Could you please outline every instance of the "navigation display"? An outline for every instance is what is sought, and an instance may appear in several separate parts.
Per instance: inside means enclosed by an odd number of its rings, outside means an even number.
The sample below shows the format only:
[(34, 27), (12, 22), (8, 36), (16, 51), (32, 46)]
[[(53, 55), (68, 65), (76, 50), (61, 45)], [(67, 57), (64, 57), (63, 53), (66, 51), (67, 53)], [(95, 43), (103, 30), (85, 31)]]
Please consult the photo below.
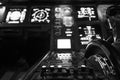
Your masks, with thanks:
[(50, 23), (50, 13), (51, 9), (46, 7), (45, 8), (39, 7), (33, 7), (32, 10), (31, 19), (31, 23)]
[(26, 8), (22, 7), (13, 7), (9, 9), (7, 13), (6, 22), (7, 23), (23, 23), (24, 22), (27, 10)]
[(93, 26), (91, 26), (87, 25), (89, 26), (84, 25), (79, 27), (79, 31), (80, 41), (82, 45), (86, 45), (92, 40), (98, 38), (96, 39), (101, 39), (101, 32), (102, 34), (100, 26), (91, 25)]
[(82, 7), (77, 7), (77, 18), (83, 20), (87, 20), (91, 21), (96, 19), (97, 18), (96, 13), (96, 12), (95, 8), (91, 6), (91, 7), (86, 6), (84, 7), (80, 6)]

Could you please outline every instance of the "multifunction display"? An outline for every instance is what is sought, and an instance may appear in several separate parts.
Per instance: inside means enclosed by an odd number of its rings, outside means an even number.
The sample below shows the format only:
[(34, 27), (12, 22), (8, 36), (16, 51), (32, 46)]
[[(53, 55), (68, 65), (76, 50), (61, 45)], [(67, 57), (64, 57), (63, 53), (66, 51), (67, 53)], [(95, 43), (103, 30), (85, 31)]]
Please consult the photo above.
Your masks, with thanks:
[(50, 18), (49, 20), (50, 14), (51, 9), (49, 8), (43, 8), (39, 7), (35, 7), (32, 9), (31, 22), (34, 23), (50, 23)]
[(22, 7), (11, 7), (13, 8), (9, 8), (6, 19), (6, 23), (23, 23), (24, 22), (27, 10), (26, 8)]
[(57, 42), (57, 49), (71, 49), (71, 39), (58, 39)]
[(86, 6), (84, 7), (80, 6), (82, 7), (77, 7), (77, 15), (78, 13), (77, 18), (82, 20), (84, 20), (82, 19), (91, 21), (97, 18), (96, 13), (96, 11), (94, 7), (88, 7)]

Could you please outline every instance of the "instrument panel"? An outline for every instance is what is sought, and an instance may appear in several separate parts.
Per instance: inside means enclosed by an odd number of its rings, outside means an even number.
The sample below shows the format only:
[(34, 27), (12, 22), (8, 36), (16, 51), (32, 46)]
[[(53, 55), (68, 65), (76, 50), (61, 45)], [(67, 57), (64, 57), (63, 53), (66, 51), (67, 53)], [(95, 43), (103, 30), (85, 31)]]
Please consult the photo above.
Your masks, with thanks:
[[(106, 18), (106, 9), (111, 6), (113, 5), (111, 4), (104, 4), (98, 5), (90, 4), (86, 5), (82, 4), (78, 5), (68, 5), (72, 7), (71, 8), (70, 10), (69, 7), (65, 7), (65, 9), (61, 10), (63, 9), (58, 8), (58, 6), (67, 6), (68, 4), (66, 5), (52, 5), (54, 6), (49, 5), (45, 5), (31, 6), (19, 5), (19, 6), (14, 5), (10, 5), (6, 6), (0, 5), (0, 13), (1, 11), (0, 16), (1, 16), (0, 19), (1, 24), (19, 24), (24, 23), (28, 24), (29, 22), (29, 24), (34, 23), (45, 24), (43, 25), (53, 22), (54, 17), (55, 18), (59, 18), (63, 16), (64, 15), (70, 15), (71, 12), (72, 11), (74, 12), (71, 15), (75, 17), (74, 21), (78, 21), (80, 22), (87, 21), (91, 22), (94, 21), (105, 20)], [(66, 18), (64, 17), (65, 19), (63, 20), (66, 20)], [(70, 16), (69, 19), (70, 21)]]
[[(88, 5), (84, 4), (86, 5), (80, 4), (82, 5), (71, 5), (70, 4), (71, 8), (70, 10), (69, 7), (64, 7), (66, 8), (62, 10), (63, 9), (57, 8), (59, 7), (55, 5), (51, 6), (46, 5), (30, 6), (30, 7), (22, 5), (18, 6), (13, 5), (9, 6), (2, 6), (1, 4), (0, 9), (0, 13), (1, 11), (0, 15), (3, 17), (0, 17), (0, 20), (1, 24), (5, 24), (3, 23), (10, 24), (14, 24), (27, 23), (25, 24), (30, 23), (50, 23), (54, 18), (55, 17), (59, 18), (63, 16), (64, 15), (70, 15), (71, 11), (74, 11), (72, 15), (74, 16), (76, 21), (81, 21), (79, 22), (88, 21), (96, 21), (104, 19), (104, 18), (106, 15), (105, 13), (107, 8), (110, 6), (111, 6), (111, 4), (105, 5), (107, 4), (103, 5), (105, 4), (97, 5)], [(68, 6), (66, 5), (58, 5), (61, 6)], [(60, 12), (61, 11), (61, 14), (59, 14)]]
[[(58, 18), (63, 16), (64, 15), (70, 15), (70, 12), (73, 11), (75, 12), (71, 15), (76, 16), (74, 17), (80, 21), (84, 20), (85, 21), (89, 20), (88, 21), (98, 20), (97, 17), (97, 15), (96, 6), (88, 6), (90, 5), (82, 6), (72, 6), (71, 4), (72, 8), (70, 10), (69, 7), (65, 7), (65, 9), (63, 9), (63, 10), (59, 8), (56, 6), (45, 6), (47, 5), (30, 6), (30, 7), (22, 5), (18, 6), (12, 5), (14, 6), (10, 5), (12, 6), (2, 6), (1, 4), (0, 8), (1, 12), (1, 16), (5, 16), (4, 17), (0, 17), (1, 21), (1, 24), (5, 24), (4, 23), (8, 24), (12, 24), (27, 23), (51, 23), (49, 22), (53, 19), (52, 18), (56, 17)], [(59, 5), (62, 6), (67, 6), (65, 5)], [(61, 14), (58, 13), (61, 12)]]
[(102, 27), (101, 22), (105, 21), (106, 19), (106, 10), (109, 6), (113, 6), (110, 4), (103, 4), (99, 5), (91, 4), (82, 4), (76, 5), (63, 4), (59, 5), (32, 5), (34, 6), (28, 5), (29, 6), (21, 5), (10, 5), (4, 6), (6, 5), (0, 5), (0, 28), (16, 30), (13, 28), (31, 29), (31, 31), (34, 27), (37, 31), (38, 28), (41, 32), (43, 31), (47, 32), (47, 31), (51, 30), (51, 36), (54, 38), (51, 38), (51, 44), (53, 48), (52, 49), (60, 50), (64, 49), (63, 50), (67, 49), (69, 50), (71, 49), (78, 50), (82, 47), (87, 45), (90, 41), (97, 38), (98, 39), (103, 39)]

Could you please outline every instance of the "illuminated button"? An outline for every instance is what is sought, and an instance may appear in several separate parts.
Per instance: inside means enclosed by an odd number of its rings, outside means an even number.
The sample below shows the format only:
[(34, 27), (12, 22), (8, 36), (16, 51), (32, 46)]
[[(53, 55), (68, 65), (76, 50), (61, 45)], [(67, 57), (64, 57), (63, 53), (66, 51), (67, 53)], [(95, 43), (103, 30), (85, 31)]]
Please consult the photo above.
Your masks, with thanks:
[(82, 27), (77, 28), (80, 29), (82, 29)]
[(90, 42), (86, 41), (82, 41), (81, 44), (84, 45), (88, 44)]
[(97, 33), (96, 38), (101, 39), (100, 34), (99, 36)]
[(54, 65), (50, 65), (51, 69), (52, 68), (56, 67)]
[(70, 31), (65, 31), (66, 34), (72, 34), (74, 32)]
[(69, 28), (67, 28), (66, 31), (71, 31), (71, 29)]
[(80, 38), (80, 40), (86, 40), (84, 38)]
[(55, 12), (61, 12), (63, 10), (61, 8), (57, 7), (55, 8)]
[(81, 67), (87, 67), (85, 65), (81, 65)]
[(58, 65), (58, 68), (62, 68), (62, 65)]
[(59, 13), (55, 13), (55, 17), (58, 18), (62, 18), (62, 15)]
[(66, 34), (67, 37), (68, 35), (68, 37), (73, 35), (71, 34)]
[(45, 64), (44, 66), (43, 64), (42, 68), (46, 68)]
[(84, 35), (81, 34), (78, 36), (82, 37)]

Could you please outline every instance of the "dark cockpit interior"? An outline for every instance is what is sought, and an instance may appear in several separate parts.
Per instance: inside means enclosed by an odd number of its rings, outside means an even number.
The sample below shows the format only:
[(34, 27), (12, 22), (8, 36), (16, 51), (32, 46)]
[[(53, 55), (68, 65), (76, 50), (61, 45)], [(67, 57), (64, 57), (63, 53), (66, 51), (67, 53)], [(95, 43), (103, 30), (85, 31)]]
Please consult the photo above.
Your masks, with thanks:
[(120, 0), (0, 0), (0, 80), (120, 80)]

